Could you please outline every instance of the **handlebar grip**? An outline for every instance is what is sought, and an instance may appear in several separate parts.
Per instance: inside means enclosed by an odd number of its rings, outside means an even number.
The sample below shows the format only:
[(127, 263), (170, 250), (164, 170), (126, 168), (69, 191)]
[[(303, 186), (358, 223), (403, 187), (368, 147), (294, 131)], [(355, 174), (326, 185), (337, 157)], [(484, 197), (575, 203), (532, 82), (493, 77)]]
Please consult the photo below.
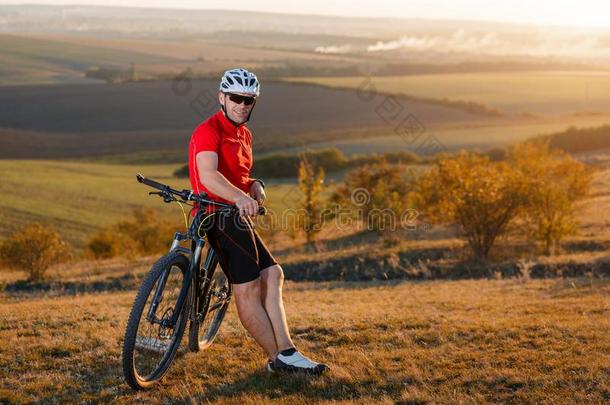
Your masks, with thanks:
[(138, 173), (136, 176), (138, 182), (142, 183), (154, 188), (161, 190), (165, 190), (168, 186), (162, 184), (152, 180), (145, 178), (142, 174)]

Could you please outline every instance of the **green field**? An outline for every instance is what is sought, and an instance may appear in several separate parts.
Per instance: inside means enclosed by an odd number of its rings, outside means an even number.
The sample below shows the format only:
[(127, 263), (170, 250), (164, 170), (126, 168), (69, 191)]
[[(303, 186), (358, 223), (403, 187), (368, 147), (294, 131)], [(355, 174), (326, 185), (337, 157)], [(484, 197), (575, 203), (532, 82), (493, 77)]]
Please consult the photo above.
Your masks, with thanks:
[[(610, 72), (572, 72), (549, 71), (543, 72), (475, 73), (437, 74), (398, 76), (371, 76), (371, 83), (378, 92), (408, 95), (425, 98), (470, 101), (498, 109), (507, 114), (522, 114), (551, 115), (578, 112), (610, 112)], [(330, 87), (349, 88), (358, 88), (364, 85), (366, 76), (358, 77), (322, 78), (324, 77), (285, 79), (294, 82), (314, 83)]]
[[(89, 236), (101, 227), (113, 224), (123, 218), (128, 217), (134, 208), (143, 206), (158, 208), (162, 216), (175, 222), (178, 229), (183, 226), (182, 212), (176, 204), (166, 205), (157, 197), (149, 197), (147, 193), (150, 189), (136, 181), (135, 174), (141, 172), (147, 177), (169, 184), (178, 189), (191, 188), (188, 179), (176, 179), (172, 174), (180, 165), (124, 165), (51, 161), (0, 160), (0, 192), (2, 196), (0, 200), (0, 235), (6, 236), (23, 224), (33, 221), (42, 221), (54, 225), (66, 239), (76, 246), (81, 247), (86, 243)], [(291, 202), (290, 193), (295, 192), (293, 183), (285, 182), (269, 188), (268, 197), (268, 204), (271, 209), (279, 210)]]

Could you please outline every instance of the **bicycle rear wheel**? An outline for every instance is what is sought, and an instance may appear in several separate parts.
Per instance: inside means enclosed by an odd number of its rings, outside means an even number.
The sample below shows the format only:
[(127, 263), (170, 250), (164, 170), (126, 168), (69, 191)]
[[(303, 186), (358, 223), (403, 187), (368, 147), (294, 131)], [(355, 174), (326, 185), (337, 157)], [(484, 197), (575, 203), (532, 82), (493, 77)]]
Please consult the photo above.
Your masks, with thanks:
[(211, 345), (215, 338), (228, 308), (232, 292), (231, 285), (223, 272), (217, 268), (210, 282), (211, 284), (207, 294), (201, 297), (199, 306), (198, 317), (191, 321), (189, 331), (189, 350), (197, 352), (205, 349)]
[(125, 379), (132, 388), (137, 389), (149, 388), (163, 376), (171, 364), (175, 356), (185, 329), (190, 305), (190, 293), (175, 325), (169, 325), (168, 321), (174, 313), (177, 300), (183, 285), (184, 277), (188, 269), (189, 261), (185, 256), (176, 252), (171, 252), (158, 260), (153, 266), (140, 287), (127, 323), (123, 348), (123, 368)]

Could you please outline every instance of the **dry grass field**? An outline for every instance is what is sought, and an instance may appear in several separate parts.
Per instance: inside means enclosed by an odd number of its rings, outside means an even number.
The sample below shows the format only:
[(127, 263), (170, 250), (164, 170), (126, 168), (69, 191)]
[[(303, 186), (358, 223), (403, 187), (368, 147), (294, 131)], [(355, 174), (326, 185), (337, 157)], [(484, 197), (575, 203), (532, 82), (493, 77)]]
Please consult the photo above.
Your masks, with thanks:
[[(467, 73), (415, 75), (401, 76), (372, 76), (371, 80), (377, 91), (396, 94), (407, 94), (412, 96), (454, 100), (471, 101), (495, 108), (510, 115), (524, 113), (546, 115), (566, 114), (576, 112), (607, 112), (610, 107), (610, 74), (606, 72), (572, 72), (548, 71), (544, 72)], [(322, 78), (294, 78), (289, 81), (321, 84), (329, 87), (350, 88), (359, 88), (364, 77)]]
[(323, 403), (498, 403), (601, 404), (610, 401), (610, 286), (606, 280), (519, 280), (441, 281), (389, 283), (286, 283), (285, 300), (293, 337), (303, 351), (330, 364), (332, 370), (320, 379), (269, 375), (263, 368), (266, 359), (238, 322), (233, 304), (217, 340), (206, 352), (180, 355), (160, 385), (148, 392), (133, 392), (122, 380), (120, 349), (125, 324), (135, 291), (50, 297), (39, 294), (21, 297), (4, 294), (0, 297), (0, 402), (25, 403), (111, 402), (116, 403), (221, 403), (242, 404), (273, 403), (296, 404)]

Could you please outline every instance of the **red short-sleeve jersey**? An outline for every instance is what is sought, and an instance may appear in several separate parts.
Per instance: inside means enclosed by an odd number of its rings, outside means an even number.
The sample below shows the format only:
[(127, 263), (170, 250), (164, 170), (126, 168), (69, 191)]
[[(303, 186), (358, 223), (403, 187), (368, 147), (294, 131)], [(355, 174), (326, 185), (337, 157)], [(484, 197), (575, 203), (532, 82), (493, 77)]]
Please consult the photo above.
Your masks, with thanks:
[(223, 111), (219, 110), (218, 112), (199, 125), (192, 134), (189, 146), (189, 175), (192, 188), (194, 192), (199, 193), (203, 192), (207, 193), (210, 199), (229, 204), (233, 203), (210, 192), (203, 184), (197, 166), (196, 157), (199, 152), (206, 151), (212, 151), (218, 154), (218, 170), (231, 184), (247, 193), (254, 180), (250, 176), (250, 171), (253, 163), (252, 150), (252, 133), (244, 124), (236, 126), (227, 119)]

